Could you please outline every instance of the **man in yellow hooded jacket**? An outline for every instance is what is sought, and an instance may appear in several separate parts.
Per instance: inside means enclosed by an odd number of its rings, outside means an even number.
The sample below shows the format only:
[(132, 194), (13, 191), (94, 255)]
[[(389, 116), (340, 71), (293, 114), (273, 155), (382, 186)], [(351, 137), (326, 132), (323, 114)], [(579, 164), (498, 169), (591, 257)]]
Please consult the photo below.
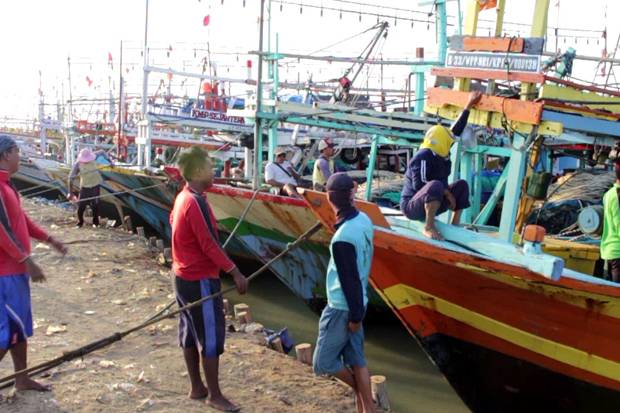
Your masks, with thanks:
[(470, 206), (469, 199), (469, 188), (466, 181), (460, 180), (448, 185), (448, 178), (451, 172), (450, 148), (454, 142), (454, 135), (459, 136), (463, 131), (467, 123), (470, 109), (480, 101), (481, 96), (480, 92), (472, 92), (465, 108), (450, 130), (440, 125), (433, 126), (427, 132), (420, 149), (411, 160), (407, 168), (400, 204), (401, 210), (409, 219), (425, 222), (424, 235), (430, 238), (438, 240), (444, 239), (435, 226), (435, 217), (449, 209), (453, 211), (452, 225), (457, 225), (460, 221), (462, 210)]

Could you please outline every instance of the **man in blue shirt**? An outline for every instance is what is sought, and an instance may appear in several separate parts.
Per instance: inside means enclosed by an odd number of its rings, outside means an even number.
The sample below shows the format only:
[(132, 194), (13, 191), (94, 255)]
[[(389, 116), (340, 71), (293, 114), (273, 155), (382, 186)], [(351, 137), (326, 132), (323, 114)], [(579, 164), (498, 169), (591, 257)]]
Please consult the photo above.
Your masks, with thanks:
[(462, 210), (470, 206), (469, 199), (469, 188), (466, 181), (460, 180), (448, 185), (448, 178), (451, 172), (450, 148), (454, 142), (454, 136), (459, 136), (467, 124), (470, 109), (480, 101), (481, 96), (480, 92), (472, 92), (466, 107), (450, 130), (440, 125), (434, 126), (428, 130), (420, 149), (411, 160), (407, 168), (400, 206), (401, 210), (409, 219), (421, 221), (425, 221), (423, 235), (436, 240), (444, 239), (435, 226), (435, 217), (449, 209), (453, 211), (452, 225), (459, 225)]
[(327, 181), (326, 186), (329, 202), (337, 216), (336, 231), (331, 241), (330, 250), (331, 256), (327, 271), (326, 284), (328, 303), (321, 316), (319, 324), (319, 333), (313, 359), (313, 366), (316, 374), (327, 374), (335, 376), (355, 389), (358, 411), (362, 413), (374, 413), (375, 409), (371, 393), (370, 376), (364, 354), (364, 337), (362, 324), (368, 300), (367, 294), (368, 282), (373, 251), (373, 225), (367, 215), (357, 210), (354, 206), (355, 183), (346, 173), (335, 173)]

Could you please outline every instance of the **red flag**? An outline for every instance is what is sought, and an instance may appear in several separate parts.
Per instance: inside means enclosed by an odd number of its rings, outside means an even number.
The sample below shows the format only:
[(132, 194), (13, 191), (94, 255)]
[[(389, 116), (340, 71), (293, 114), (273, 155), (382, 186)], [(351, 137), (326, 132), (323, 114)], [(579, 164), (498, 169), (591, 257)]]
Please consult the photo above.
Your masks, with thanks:
[(208, 26), (210, 22), (210, 15), (206, 15), (203, 19), (203, 24), (204, 26)]
[(497, 5), (497, 0), (478, 0), (478, 1), (480, 5), (480, 10), (495, 8)]
[(108, 52), (108, 63), (109, 67), (113, 69), (113, 58), (111, 52)]
[(86, 80), (88, 84), (88, 85), (90, 88), (93, 82), (89, 77), (90, 76), (86, 76)]

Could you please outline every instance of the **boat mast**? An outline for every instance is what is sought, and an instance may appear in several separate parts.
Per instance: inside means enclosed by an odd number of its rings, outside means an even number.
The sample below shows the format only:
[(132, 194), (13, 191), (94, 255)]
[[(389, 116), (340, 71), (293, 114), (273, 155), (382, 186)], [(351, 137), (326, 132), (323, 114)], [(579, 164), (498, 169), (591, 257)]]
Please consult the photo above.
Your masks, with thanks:
[(138, 157), (137, 161), (139, 166), (143, 166), (150, 167), (151, 162), (150, 123), (147, 117), (148, 91), (148, 78), (149, 74), (148, 61), (148, 18), (149, 0), (145, 0), (145, 24), (144, 35), (143, 58), (143, 85), (141, 107), (141, 120), (138, 127), (138, 136), (136, 140), (138, 148)]
[(123, 156), (121, 148), (123, 144), (122, 136), (123, 130), (124, 106), (124, 96), (123, 98), (124, 90), (124, 84), (122, 69), (123, 71), (123, 43), (121, 39), (120, 44), (119, 71), (119, 100), (118, 119), (117, 142), (116, 148), (117, 152), (117, 158), (122, 160)]
[(254, 170), (252, 183), (255, 190), (260, 186), (261, 180), (262, 148), (262, 122), (259, 116), (262, 110), (262, 80), (263, 50), (264, 9), (265, 0), (260, 0), (260, 14), (259, 37), (258, 71), (257, 76), (256, 110), (254, 133)]

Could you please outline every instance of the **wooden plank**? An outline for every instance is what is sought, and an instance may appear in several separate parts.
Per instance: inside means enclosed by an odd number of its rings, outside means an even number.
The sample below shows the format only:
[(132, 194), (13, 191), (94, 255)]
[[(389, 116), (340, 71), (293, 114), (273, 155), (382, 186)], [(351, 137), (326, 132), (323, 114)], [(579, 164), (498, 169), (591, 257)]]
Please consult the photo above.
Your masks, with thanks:
[(620, 97), (620, 91), (616, 91), (608, 89), (588, 85), (584, 85), (566, 80), (550, 76), (545, 76), (545, 80), (549, 82), (560, 84), (566, 86), (572, 87), (576, 89), (586, 90), (612, 96)]
[(546, 108), (552, 108), (553, 110), (584, 115), (594, 118), (609, 120), (613, 121), (620, 120), (620, 113), (610, 113), (603, 110), (590, 109), (586, 107), (579, 106), (556, 102), (554, 101), (541, 100), (545, 107)]
[(443, 68), (436, 67), (431, 70), (431, 74), (434, 76), (450, 77), (455, 78), (468, 78), (486, 80), (490, 79), (495, 80), (516, 81), (532, 83), (544, 83), (545, 79), (544, 75), (540, 73), (533, 73), (513, 72), (494, 70), (473, 69), (459, 68)]
[[(496, 129), (504, 129), (503, 123), (504, 119), (502, 114), (474, 109), (471, 109), (468, 123), (484, 126), (487, 126)], [(456, 120), (462, 111), (462, 108), (450, 105), (443, 107), (435, 106), (426, 104), (425, 108), (425, 112), (442, 117), (447, 119)], [(564, 129), (561, 122), (553, 121), (545, 121), (543, 116), (543, 120), (539, 125), (539, 133), (546, 136), (558, 136), (562, 134)], [(516, 121), (510, 121), (511, 128), (519, 133), (528, 134), (531, 132), (534, 125)]]
[[(543, 104), (538, 102), (533, 102), (523, 101), (495, 96), (483, 95), (480, 101), (476, 106), (477, 109), (492, 112), (503, 113), (510, 120), (531, 124), (539, 124), (541, 119), (543, 108)], [(455, 105), (461, 107), (465, 107), (469, 98), (469, 93), (446, 89), (438, 88), (431, 88), (427, 90), (429, 104), (439, 106), (446, 104)]]
[[(546, 84), (541, 87), (539, 94), (539, 98), (544, 99), (555, 99), (565, 101), (562, 103), (575, 102), (589, 102), (604, 103), (602, 104), (579, 103), (582, 105), (591, 109), (601, 109), (618, 114), (620, 114), (620, 96), (602, 96), (599, 94), (593, 92), (580, 90), (574, 87), (567, 86), (563, 87), (555, 85)], [(609, 104), (604, 104), (608, 102)]]
[(590, 118), (564, 113), (545, 110), (543, 113), (543, 119), (548, 121), (557, 122), (561, 122), (564, 126), (564, 128), (587, 133), (593, 133), (620, 137), (620, 123), (616, 122)]
[(466, 36), (463, 40), (463, 51), (479, 51), (502, 52), (510, 52), (519, 53), (523, 52), (524, 46), (524, 38), (492, 37), (480, 37)]

